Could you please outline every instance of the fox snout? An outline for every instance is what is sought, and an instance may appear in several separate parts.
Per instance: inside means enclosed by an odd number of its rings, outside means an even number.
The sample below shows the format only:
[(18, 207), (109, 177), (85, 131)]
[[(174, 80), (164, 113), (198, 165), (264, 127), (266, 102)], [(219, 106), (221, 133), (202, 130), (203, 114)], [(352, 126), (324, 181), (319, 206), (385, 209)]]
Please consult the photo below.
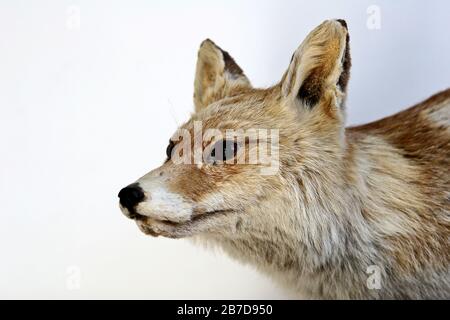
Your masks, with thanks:
[(192, 217), (193, 211), (193, 204), (180, 193), (172, 190), (168, 183), (173, 177), (165, 168), (159, 168), (150, 172), (136, 181), (120, 190), (118, 194), (120, 207), (125, 216), (138, 222), (170, 221), (174, 223), (179, 223), (187, 221)]
[(138, 183), (134, 183), (120, 190), (118, 196), (120, 200), (120, 205), (127, 210), (122, 210), (126, 216), (131, 219), (135, 219), (139, 217), (135, 209), (137, 205), (145, 199), (145, 195), (143, 190)]

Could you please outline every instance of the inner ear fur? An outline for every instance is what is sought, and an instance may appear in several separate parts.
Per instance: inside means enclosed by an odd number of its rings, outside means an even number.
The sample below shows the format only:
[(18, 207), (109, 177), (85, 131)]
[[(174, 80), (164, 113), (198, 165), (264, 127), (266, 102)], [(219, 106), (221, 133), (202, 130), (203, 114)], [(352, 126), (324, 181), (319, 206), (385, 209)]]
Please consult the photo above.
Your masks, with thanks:
[(308, 107), (313, 107), (326, 97), (326, 90), (333, 90), (340, 98), (341, 104), (344, 99), (348, 82), (351, 63), (349, 44), (349, 36), (346, 23), (342, 20), (325, 21), (310, 33), (294, 54), (289, 67), (285, 75), (282, 80), (282, 95), (286, 98), (295, 99), (299, 101), (304, 105)]
[(212, 103), (219, 100), (239, 93), (251, 87), (250, 82), (242, 70), (229, 53), (223, 50), (212, 41), (207, 38), (201, 45), (198, 54), (194, 87), (194, 99), (195, 111), (197, 112), (205, 108)]

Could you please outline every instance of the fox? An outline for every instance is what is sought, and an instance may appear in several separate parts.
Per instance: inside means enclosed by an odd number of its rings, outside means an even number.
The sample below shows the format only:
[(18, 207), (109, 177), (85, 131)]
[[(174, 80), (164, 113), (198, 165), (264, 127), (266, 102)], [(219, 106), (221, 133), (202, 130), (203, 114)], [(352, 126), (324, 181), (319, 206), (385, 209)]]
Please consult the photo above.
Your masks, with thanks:
[[(292, 56), (287, 69), (279, 82), (268, 88), (254, 88), (241, 68), (229, 54), (208, 38), (199, 47), (195, 76), (193, 101), (195, 109), (190, 119), (170, 138), (165, 163), (119, 191), (119, 205), (123, 214), (134, 221), (142, 232), (153, 237), (188, 238), (197, 243), (218, 249), (241, 263), (251, 265), (297, 297), (313, 299), (450, 299), (450, 89), (445, 90), (410, 108), (388, 117), (367, 124), (346, 127), (346, 91), (350, 76), (351, 62), (348, 25), (344, 19), (325, 21), (308, 34)], [(230, 138), (225, 131), (244, 132), (257, 128), (274, 130), (275, 135), (249, 135), (239, 140)], [(214, 130), (215, 135), (201, 137), (196, 131)], [(258, 161), (263, 148), (271, 161)], [(249, 161), (250, 154), (256, 154), (256, 161)], [(262, 171), (272, 166), (274, 170)]]

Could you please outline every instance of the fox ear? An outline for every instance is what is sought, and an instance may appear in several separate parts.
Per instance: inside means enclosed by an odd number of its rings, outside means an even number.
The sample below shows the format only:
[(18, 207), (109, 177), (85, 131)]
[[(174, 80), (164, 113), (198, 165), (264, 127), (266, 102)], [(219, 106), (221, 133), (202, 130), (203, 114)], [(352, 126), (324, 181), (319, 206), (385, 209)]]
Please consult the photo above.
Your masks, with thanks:
[(350, 59), (348, 30), (344, 20), (331, 20), (323, 23), (311, 32), (295, 52), (291, 60), (289, 67), (281, 81), (281, 91), (283, 97), (307, 107), (312, 108), (322, 102), (329, 106), (329, 102), (336, 102), (332, 104), (340, 108), (344, 105), (346, 91), (351, 63)]
[(215, 43), (208, 39), (201, 44), (198, 54), (194, 87), (194, 97), (195, 111), (197, 112), (206, 107), (213, 102), (217, 101), (225, 97), (235, 95), (251, 87), (250, 82), (241, 69), (230, 55), (215, 44)]

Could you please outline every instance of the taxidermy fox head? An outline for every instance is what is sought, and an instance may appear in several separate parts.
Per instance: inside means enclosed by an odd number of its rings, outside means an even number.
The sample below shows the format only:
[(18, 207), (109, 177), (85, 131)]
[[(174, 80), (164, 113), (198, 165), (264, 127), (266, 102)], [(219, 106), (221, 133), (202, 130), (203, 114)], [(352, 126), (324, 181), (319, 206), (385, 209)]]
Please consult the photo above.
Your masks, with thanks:
[[(209, 40), (204, 41), (199, 50), (194, 89), (195, 114), (170, 137), (165, 163), (120, 191), (120, 205), (124, 214), (135, 221), (145, 234), (175, 238), (193, 237), (209, 244), (218, 245), (233, 257), (252, 264), (282, 281), (286, 286), (314, 297), (339, 298), (448, 298), (450, 293), (449, 145), (450, 90), (446, 90), (411, 108), (392, 116), (361, 126), (345, 128), (345, 101), (350, 65), (349, 40), (346, 23), (340, 19), (324, 22), (310, 33), (295, 52), (287, 69), (279, 83), (267, 89), (255, 89), (231, 56)], [(367, 270), (376, 270), (384, 282), (376, 291), (367, 283)]]
[[(244, 229), (250, 233), (258, 233), (273, 227), (283, 229), (283, 225), (304, 224), (299, 215), (291, 214), (293, 207), (297, 211), (307, 202), (316, 197), (323, 181), (333, 181), (333, 177), (340, 169), (345, 146), (344, 129), (344, 105), (350, 65), (349, 40), (346, 23), (341, 19), (324, 22), (310, 33), (293, 55), (287, 69), (279, 83), (267, 89), (254, 89), (242, 70), (228, 53), (209, 40), (205, 40), (200, 46), (195, 78), (194, 93), (195, 114), (170, 137), (167, 149), (167, 158), (163, 165), (155, 169), (120, 191), (120, 208), (126, 216), (135, 220), (142, 231), (150, 235), (176, 238), (199, 235), (213, 235), (231, 237)], [(336, 191), (324, 188), (320, 192), (329, 196)]]

